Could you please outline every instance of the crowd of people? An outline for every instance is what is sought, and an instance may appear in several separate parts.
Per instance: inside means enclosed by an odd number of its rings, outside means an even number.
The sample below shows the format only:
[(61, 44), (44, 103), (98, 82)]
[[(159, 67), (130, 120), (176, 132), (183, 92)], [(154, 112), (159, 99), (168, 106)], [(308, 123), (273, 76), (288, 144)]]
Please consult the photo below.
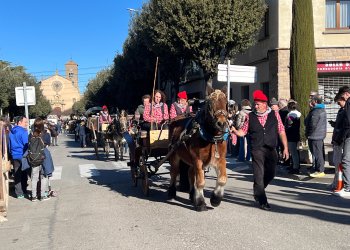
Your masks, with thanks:
[[(282, 162), (288, 166), (290, 174), (300, 174), (300, 164), (299, 145), (301, 140), (300, 135), (300, 126), (304, 121), (305, 129), (305, 134), (312, 157), (312, 165), (310, 177), (317, 178), (325, 176), (325, 155), (324, 142), (327, 132), (327, 117), (324, 103), (321, 96), (316, 92), (311, 92), (309, 102), (310, 110), (307, 116), (303, 119), (296, 100), (277, 99), (273, 98), (269, 100), (260, 89), (253, 93), (254, 106), (247, 99), (243, 99), (239, 104), (231, 99), (228, 103), (228, 118), (231, 137), (228, 146), (228, 153), (236, 157), (238, 161), (252, 161), (254, 181), (253, 188), (254, 197), (261, 209), (270, 210), (270, 206), (266, 195), (265, 189), (274, 178), (277, 164)], [(16, 198), (23, 198), (27, 193), (27, 177), (31, 179), (31, 200), (36, 201), (38, 197), (43, 200), (49, 198), (48, 180), (53, 170), (52, 160), (48, 163), (36, 165), (26, 160), (31, 139), (39, 137), (45, 148), (45, 159), (49, 153), (48, 147), (57, 145), (57, 137), (61, 130), (59, 126), (44, 122), (39, 117), (35, 120), (29, 136), (27, 129), (27, 119), (22, 116), (17, 118), (16, 124), (11, 130), (9, 136), (11, 157), (13, 162)], [(348, 85), (340, 88), (334, 100), (340, 107), (335, 121), (329, 121), (334, 128), (332, 137), (333, 151), (333, 161), (336, 167), (336, 171), (332, 187), (336, 195), (343, 197), (350, 196), (350, 100), (350, 91)], [(188, 103), (188, 99), (186, 91), (179, 92), (177, 101), (171, 104), (168, 110), (164, 93), (156, 89), (153, 96), (145, 94), (142, 98), (142, 104), (137, 107), (134, 118), (142, 130), (159, 129), (167, 126), (167, 121), (173, 119), (182, 114), (188, 114), (192, 112), (192, 108)], [(123, 135), (130, 149), (130, 158), (131, 166), (135, 166), (135, 140), (131, 137), (131, 132), (127, 131)], [(111, 124), (112, 120), (107, 107), (103, 106), (98, 118), (101, 126)], [(86, 147), (86, 130), (83, 118), (80, 124), (78, 133), (82, 147)], [(337, 190), (338, 170), (339, 163), (342, 165), (343, 172), (344, 186), (341, 190)], [(35, 188), (40, 180), (40, 191)]]

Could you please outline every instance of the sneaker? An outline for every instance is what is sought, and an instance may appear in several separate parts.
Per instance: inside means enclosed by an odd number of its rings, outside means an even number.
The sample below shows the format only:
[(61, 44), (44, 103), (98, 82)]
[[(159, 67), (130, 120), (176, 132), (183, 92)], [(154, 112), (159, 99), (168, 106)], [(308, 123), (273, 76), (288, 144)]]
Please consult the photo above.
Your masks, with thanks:
[(37, 201), (37, 197), (32, 197), (31, 200), (32, 202), (36, 202)]
[(21, 199), (25, 198), (24, 195), (17, 195), (17, 199)]
[(45, 195), (45, 197), (44, 195), (41, 199), (41, 201), (45, 201), (50, 199), (50, 197)]
[(350, 197), (350, 189), (342, 189), (340, 191), (336, 191), (335, 190), (334, 195), (341, 197)]
[(315, 172), (311, 174), (310, 173), (310, 177), (317, 178), (326, 176), (325, 175), (325, 173), (323, 172), (319, 172), (317, 171)]

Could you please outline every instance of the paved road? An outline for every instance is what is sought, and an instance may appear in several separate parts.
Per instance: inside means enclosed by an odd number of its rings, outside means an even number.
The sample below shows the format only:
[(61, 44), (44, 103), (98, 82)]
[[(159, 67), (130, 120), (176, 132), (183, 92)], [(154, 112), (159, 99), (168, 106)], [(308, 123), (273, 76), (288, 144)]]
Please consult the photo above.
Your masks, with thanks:
[[(223, 249), (350, 249), (350, 200), (335, 197), (327, 189), (327, 185), (330, 181), (331, 175), (321, 180), (307, 179), (303, 181), (292, 180), (281, 168), (278, 172), (278, 176), (268, 188), (268, 196), (273, 210), (269, 212), (258, 209), (252, 201), (252, 176), (250, 166), (244, 163), (235, 163), (229, 157), (228, 172), (229, 178), (223, 203), (217, 209), (209, 206), (209, 211), (200, 213), (193, 210), (186, 193), (179, 192), (176, 200), (167, 200), (166, 188), (168, 184), (168, 168), (165, 164), (161, 169), (162, 175), (152, 178), (150, 197), (144, 197), (141, 188), (131, 186), (129, 170), (125, 162), (116, 162), (103, 159), (96, 161), (91, 148), (80, 149), (71, 137), (59, 136), (60, 146), (51, 148), (56, 168), (51, 186), (58, 192), (58, 197), (45, 201), (33, 203), (28, 200), (18, 200), (10, 197), (8, 221), (0, 224), (0, 249), (7, 249)], [(205, 193), (207, 198), (215, 185), (214, 171), (210, 171), (208, 175)]]

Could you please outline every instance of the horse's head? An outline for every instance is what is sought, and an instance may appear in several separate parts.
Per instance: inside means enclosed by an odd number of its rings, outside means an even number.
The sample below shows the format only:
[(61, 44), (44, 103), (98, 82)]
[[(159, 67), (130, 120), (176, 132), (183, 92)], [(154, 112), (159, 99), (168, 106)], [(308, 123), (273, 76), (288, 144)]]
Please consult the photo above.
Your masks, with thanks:
[(210, 127), (221, 134), (225, 132), (228, 127), (228, 123), (227, 119), (228, 115), (227, 108), (227, 98), (225, 94), (225, 93), (220, 90), (217, 89), (208, 96), (206, 101), (205, 110), (205, 121), (209, 127)]
[(120, 114), (119, 121), (120, 126), (120, 130), (122, 133), (127, 131), (128, 129), (128, 123), (127, 114), (125, 110), (122, 110)]

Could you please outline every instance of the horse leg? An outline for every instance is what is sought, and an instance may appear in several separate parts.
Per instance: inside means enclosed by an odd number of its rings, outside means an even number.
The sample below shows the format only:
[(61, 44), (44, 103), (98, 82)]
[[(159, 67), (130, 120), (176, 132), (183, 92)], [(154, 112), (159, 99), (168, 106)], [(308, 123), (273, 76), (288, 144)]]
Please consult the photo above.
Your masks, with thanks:
[(124, 152), (124, 148), (125, 144), (124, 146), (125, 142), (124, 143), (123, 138), (121, 138), (121, 145), (120, 149), (121, 147), (120, 156), (120, 160), (122, 161), (125, 159), (123, 158)]
[(117, 143), (115, 138), (113, 138), (113, 147), (115, 155), (115, 161), (118, 161), (117, 147)]
[(194, 205), (196, 210), (199, 211), (207, 211), (207, 208), (204, 197), (204, 192), (203, 192), (205, 184), (205, 179), (203, 167), (203, 163), (202, 161), (197, 159), (196, 161), (195, 168), (195, 176), (194, 195)]
[(219, 206), (222, 200), (224, 192), (224, 187), (227, 181), (226, 164), (226, 160), (223, 156), (219, 161), (217, 167), (215, 168), (217, 175), (216, 187), (215, 188), (211, 195), (210, 202), (213, 207), (215, 207)]
[(169, 162), (171, 166), (170, 171), (170, 175), (171, 179), (170, 180), (170, 184), (168, 190), (168, 198), (171, 199), (175, 198), (176, 196), (176, 179), (179, 172), (179, 162), (180, 162), (179, 158), (175, 155), (174, 155), (170, 157)]

